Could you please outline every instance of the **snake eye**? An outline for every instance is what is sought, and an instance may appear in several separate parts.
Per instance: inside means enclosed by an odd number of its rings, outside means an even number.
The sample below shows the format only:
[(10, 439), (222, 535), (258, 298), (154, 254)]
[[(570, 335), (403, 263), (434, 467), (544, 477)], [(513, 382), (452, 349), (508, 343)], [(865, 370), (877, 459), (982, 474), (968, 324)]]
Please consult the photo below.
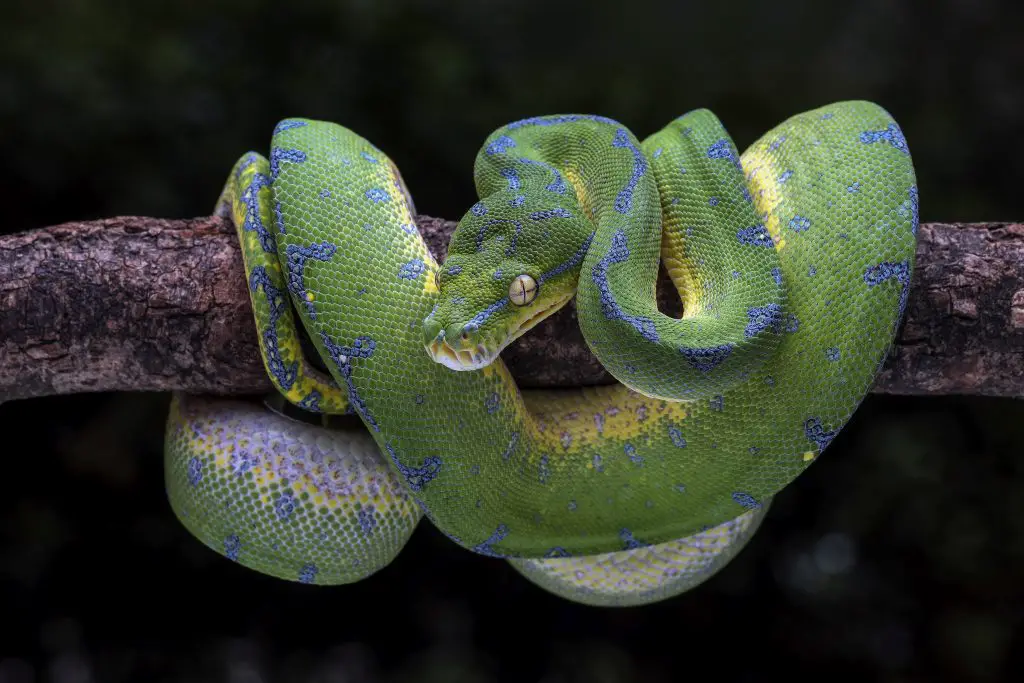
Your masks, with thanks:
[(527, 274), (520, 274), (511, 283), (509, 289), (509, 298), (511, 303), (517, 306), (523, 306), (529, 304), (536, 298), (538, 291), (538, 285), (535, 279), (531, 276)]

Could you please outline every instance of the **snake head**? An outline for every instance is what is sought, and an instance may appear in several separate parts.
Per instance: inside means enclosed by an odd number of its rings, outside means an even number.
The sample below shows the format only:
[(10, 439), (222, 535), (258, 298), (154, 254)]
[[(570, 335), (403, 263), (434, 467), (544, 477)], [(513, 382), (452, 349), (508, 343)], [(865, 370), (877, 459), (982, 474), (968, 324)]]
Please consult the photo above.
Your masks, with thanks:
[(463, 219), (452, 236), (447, 257), (437, 274), (438, 302), (423, 323), (424, 345), (433, 360), (454, 370), (476, 370), (493, 363), (503, 349), (567, 303), (574, 293), (589, 233), (570, 210), (558, 206), (543, 208), (531, 207), (520, 197), (497, 193), (476, 205)]

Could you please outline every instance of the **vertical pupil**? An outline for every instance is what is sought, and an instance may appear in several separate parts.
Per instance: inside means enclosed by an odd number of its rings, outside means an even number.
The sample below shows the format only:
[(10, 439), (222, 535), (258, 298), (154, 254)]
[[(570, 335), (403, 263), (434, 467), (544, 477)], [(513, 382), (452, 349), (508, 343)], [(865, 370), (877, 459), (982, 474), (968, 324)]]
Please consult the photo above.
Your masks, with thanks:
[(537, 283), (528, 275), (520, 275), (509, 285), (509, 299), (517, 305), (525, 305), (531, 301), (537, 290)]

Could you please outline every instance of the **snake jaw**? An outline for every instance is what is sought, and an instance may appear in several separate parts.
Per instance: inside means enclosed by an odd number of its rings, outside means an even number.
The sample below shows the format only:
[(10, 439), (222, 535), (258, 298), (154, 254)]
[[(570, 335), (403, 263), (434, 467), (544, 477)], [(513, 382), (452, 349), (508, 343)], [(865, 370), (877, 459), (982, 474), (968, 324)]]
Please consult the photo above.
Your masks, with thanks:
[(487, 366), (497, 357), (497, 353), (489, 353), (487, 348), (483, 344), (478, 344), (475, 350), (465, 349), (454, 349), (441, 339), (435, 339), (427, 345), (427, 350), (432, 359), (450, 369), (458, 371), (468, 371), (477, 370)]
[(572, 297), (574, 293), (571, 291), (554, 299), (547, 307), (540, 308), (527, 318), (518, 324), (517, 328), (507, 334), (506, 346), (513, 341), (514, 341), (565, 305)]
[(472, 348), (455, 348), (449, 344), (443, 332), (443, 328), (438, 328), (441, 332), (432, 338), (426, 345), (427, 352), (434, 361), (456, 371), (470, 371), (482, 369), (495, 361), (506, 347), (562, 307), (572, 297), (573, 291), (552, 301), (549, 305), (535, 311), (527, 318), (517, 321), (499, 336), (502, 340), (500, 344), (490, 346), (484, 343), (478, 343)]

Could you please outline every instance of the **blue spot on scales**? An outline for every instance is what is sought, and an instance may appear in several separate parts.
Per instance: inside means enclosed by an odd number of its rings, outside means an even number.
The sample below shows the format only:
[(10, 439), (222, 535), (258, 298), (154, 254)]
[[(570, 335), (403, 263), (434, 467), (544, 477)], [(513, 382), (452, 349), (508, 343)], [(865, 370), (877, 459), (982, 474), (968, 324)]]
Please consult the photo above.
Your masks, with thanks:
[(907, 143), (902, 131), (895, 122), (891, 122), (885, 129), (879, 130), (870, 130), (862, 132), (859, 137), (860, 143), (869, 144), (880, 142), (889, 144), (896, 149), (904, 153), (909, 155), (909, 151)]
[(306, 161), (307, 157), (304, 151), (296, 149), (289, 149), (276, 147), (271, 150), (270, 160), (271, 180), (276, 180), (281, 170), (281, 165), (283, 162), (296, 163), (302, 163)]
[(627, 214), (631, 211), (633, 195), (640, 180), (647, 171), (647, 160), (639, 148), (630, 140), (627, 132), (623, 129), (617, 130), (611, 146), (627, 148), (633, 153), (634, 161), (633, 170), (627, 184), (618, 194), (614, 204), (616, 211), (622, 214)]
[(635, 328), (643, 338), (651, 342), (657, 342), (659, 338), (653, 321), (647, 318), (629, 315), (624, 311), (616, 300), (612, 292), (608, 278), (608, 269), (611, 264), (625, 261), (630, 253), (627, 245), (625, 232), (621, 228), (614, 233), (611, 246), (606, 255), (595, 264), (592, 270), (592, 278), (600, 293), (602, 310), (606, 318), (623, 320)]
[(757, 225), (740, 229), (737, 233), (737, 238), (740, 243), (746, 245), (764, 247), (775, 247), (767, 228), (763, 225)]

